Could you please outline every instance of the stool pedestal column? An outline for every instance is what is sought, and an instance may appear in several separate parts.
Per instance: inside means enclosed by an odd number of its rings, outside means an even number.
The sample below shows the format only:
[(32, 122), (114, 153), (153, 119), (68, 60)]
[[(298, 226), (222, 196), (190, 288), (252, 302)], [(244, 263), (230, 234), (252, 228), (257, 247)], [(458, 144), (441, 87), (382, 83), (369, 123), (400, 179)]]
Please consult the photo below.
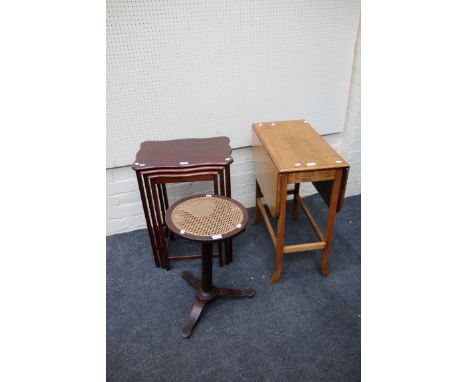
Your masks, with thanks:
[(219, 297), (235, 297), (233, 298), (247, 297), (252, 298), (255, 294), (255, 290), (251, 289), (239, 290), (227, 288), (218, 288), (212, 284), (212, 242), (202, 242), (202, 279), (197, 278), (187, 271), (183, 271), (181, 275), (196, 291), (196, 298), (186, 322), (182, 330), (182, 336), (186, 338), (190, 337), (194, 327), (197, 322), (206, 303), (210, 302)]

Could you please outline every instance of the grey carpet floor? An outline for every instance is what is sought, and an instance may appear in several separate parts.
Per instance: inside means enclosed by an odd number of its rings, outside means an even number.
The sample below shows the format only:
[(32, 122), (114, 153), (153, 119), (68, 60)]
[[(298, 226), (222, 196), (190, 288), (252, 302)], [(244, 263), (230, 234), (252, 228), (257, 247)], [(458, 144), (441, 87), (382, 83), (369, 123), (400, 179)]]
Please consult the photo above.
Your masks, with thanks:
[[(200, 272), (200, 260), (174, 261), (171, 272), (155, 268), (146, 229), (107, 237), (107, 381), (359, 381), (360, 375), (360, 196), (345, 198), (345, 203), (336, 220), (333, 246), (329, 260), (329, 278), (322, 278), (320, 271), (320, 251), (284, 255), (282, 276), (278, 284), (272, 286), (269, 281), (274, 267), (274, 252), (264, 222), (256, 226), (248, 225), (246, 232), (234, 239), (234, 263), (219, 269), (214, 259), (213, 276), (215, 285), (236, 288), (256, 288), (256, 296), (251, 299), (217, 299), (206, 307), (190, 339), (182, 339), (180, 332), (194, 300), (194, 291), (180, 276), (181, 270), (189, 270), (198, 276)], [(304, 215), (297, 221), (292, 220), (289, 201), (285, 244), (292, 244), (316, 240)], [(304, 199), (318, 222), (324, 227), (327, 209), (321, 198), (316, 195)], [(199, 253), (199, 245), (178, 239), (171, 246), (171, 253)]]

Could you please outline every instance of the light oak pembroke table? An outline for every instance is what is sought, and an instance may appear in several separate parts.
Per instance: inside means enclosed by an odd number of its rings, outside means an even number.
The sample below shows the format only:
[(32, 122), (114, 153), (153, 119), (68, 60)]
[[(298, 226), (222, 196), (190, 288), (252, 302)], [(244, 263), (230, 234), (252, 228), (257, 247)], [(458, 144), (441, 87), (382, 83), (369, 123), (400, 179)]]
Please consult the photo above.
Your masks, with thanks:
[[(330, 146), (310, 125), (306, 120), (266, 122), (253, 124), (253, 154), (256, 177), (256, 210), (252, 224), (257, 224), (263, 216), (275, 250), (275, 269), (271, 279), (271, 283), (278, 282), (281, 274), (283, 254), (322, 249), (321, 270), (324, 277), (328, 276), (327, 263), (333, 234), (333, 230), (336, 213), (340, 210), (343, 202), (349, 168), (348, 163), (339, 155)], [(298, 205), (301, 206), (307, 219), (320, 241), (284, 246), (285, 219), (286, 213), (286, 200), (288, 194), (294, 194), (293, 207), (293, 218), (298, 219)], [(329, 208), (325, 235), (323, 234), (299, 194), (300, 183), (311, 181)], [(276, 234), (274, 231), (264, 207), (264, 202), (268, 207), (271, 215), (278, 220)], [(288, 190), (288, 184), (294, 184), (294, 189)]]

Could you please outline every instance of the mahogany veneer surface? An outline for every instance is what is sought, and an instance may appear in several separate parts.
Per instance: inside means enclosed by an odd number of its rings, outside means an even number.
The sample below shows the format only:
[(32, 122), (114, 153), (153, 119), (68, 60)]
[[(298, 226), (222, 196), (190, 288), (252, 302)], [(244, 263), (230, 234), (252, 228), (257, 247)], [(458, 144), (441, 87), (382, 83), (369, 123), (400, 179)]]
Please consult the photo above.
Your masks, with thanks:
[(218, 164), (223, 165), (232, 160), (230, 156), (232, 151), (229, 144), (230, 140), (228, 137), (214, 137), (210, 138), (181, 139), (166, 141), (146, 141), (141, 143), (140, 148), (136, 155), (136, 159), (132, 165), (133, 169), (146, 169), (166, 167), (197, 166), (204, 165), (214, 165)]

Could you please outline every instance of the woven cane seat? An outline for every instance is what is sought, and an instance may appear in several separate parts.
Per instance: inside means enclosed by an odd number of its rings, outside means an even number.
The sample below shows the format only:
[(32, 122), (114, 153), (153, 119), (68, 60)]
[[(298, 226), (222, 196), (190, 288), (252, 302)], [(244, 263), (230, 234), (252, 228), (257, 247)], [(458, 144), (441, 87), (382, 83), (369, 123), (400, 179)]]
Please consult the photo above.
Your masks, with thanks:
[(229, 198), (212, 195), (204, 195), (186, 198), (176, 203), (168, 210), (166, 218), (171, 229), (182, 236), (193, 236), (202, 238), (211, 237), (214, 239), (221, 239), (227, 235), (230, 236), (234, 232), (244, 228), (247, 222), (247, 218), (245, 208), (238, 203)]

